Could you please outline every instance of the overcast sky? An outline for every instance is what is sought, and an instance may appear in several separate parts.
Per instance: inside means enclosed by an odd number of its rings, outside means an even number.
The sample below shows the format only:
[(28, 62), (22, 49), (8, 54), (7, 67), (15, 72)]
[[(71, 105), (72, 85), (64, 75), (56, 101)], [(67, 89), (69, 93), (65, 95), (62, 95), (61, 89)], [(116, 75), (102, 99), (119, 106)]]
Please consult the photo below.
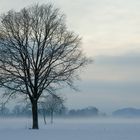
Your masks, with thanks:
[(109, 112), (118, 108), (129, 107), (133, 107), (140, 108), (140, 7), (140, 0), (48, 0), (0, 0), (0, 13), (7, 11), (11, 9), (19, 10), (25, 6), (29, 6), (30, 4), (39, 3), (41, 4), (49, 2), (53, 3), (56, 7), (60, 8), (63, 13), (66, 14), (67, 20), (67, 25), (69, 29), (74, 31), (79, 34), (82, 38), (82, 46), (84, 51), (86, 55), (94, 58), (94, 63), (88, 66), (81, 75), (82, 81), (77, 83), (81, 91), (77, 93), (68, 90), (66, 95), (67, 99), (67, 103), (68, 107), (73, 108), (79, 108), (89, 106), (94, 106), (98, 107), (101, 111), (105, 111)]

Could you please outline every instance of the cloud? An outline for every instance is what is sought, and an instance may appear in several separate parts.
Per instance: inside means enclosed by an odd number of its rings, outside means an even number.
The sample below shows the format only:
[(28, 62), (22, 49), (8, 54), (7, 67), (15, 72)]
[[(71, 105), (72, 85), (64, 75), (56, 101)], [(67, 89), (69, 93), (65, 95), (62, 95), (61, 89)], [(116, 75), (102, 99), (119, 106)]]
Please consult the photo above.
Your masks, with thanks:
[(139, 81), (140, 83), (140, 53), (127, 53), (127, 54), (116, 56), (99, 56), (95, 57), (94, 62), (93, 64), (89, 65), (85, 71), (86, 74), (82, 75), (83, 79), (93, 81), (91, 80), (104, 81), (111, 81), (111, 82), (115, 81), (120, 82), (131, 81), (135, 82)]
[[(42, 3), (53, 2), (56, 7), (60, 7), (60, 10), (66, 14), (67, 16), (67, 24), (70, 30), (73, 30), (83, 38), (83, 47), (85, 52), (90, 56), (95, 56), (103, 54), (114, 54), (114, 55), (118, 54), (125, 53), (128, 51), (136, 51), (140, 49), (140, 38), (140, 27), (139, 29), (140, 21), (140, 17), (139, 19), (140, 13), (140, 8), (139, 10), (140, 5), (140, 1), (138, 0), (82, 0), (48, 0), (41, 0), (43, 1), (35, 0), (14, 0), (10, 3), (9, 0), (1, 0), (0, 11), (0, 12), (9, 10), (10, 9), (21, 9), (22, 7), (30, 5), (37, 2), (41, 4)], [(131, 43), (131, 47), (129, 46)], [(138, 47), (133, 47), (136, 46)]]
[(128, 53), (123, 55), (111, 56), (107, 56), (103, 55), (95, 57), (95, 64), (104, 65), (117, 65), (118, 67), (120, 66), (124, 66), (127, 67), (125, 66), (133, 67), (131, 66), (140, 67), (140, 53), (134, 52), (136, 53), (132, 52), (130, 52)]

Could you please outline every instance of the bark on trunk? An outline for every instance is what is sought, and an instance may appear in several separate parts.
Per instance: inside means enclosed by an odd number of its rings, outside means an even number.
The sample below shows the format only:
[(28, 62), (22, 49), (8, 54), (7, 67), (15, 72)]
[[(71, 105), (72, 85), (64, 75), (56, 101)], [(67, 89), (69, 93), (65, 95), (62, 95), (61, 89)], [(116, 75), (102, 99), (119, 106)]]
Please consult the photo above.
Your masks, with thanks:
[(38, 124), (38, 106), (37, 101), (33, 101), (32, 104), (32, 121), (33, 121), (32, 125), (32, 129), (39, 129)]

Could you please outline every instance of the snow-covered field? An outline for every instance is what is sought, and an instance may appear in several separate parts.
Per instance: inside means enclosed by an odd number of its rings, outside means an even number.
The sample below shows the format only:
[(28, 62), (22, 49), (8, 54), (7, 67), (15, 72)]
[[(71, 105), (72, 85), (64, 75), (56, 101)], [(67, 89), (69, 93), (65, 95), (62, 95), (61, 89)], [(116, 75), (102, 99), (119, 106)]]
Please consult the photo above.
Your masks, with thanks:
[(72, 119), (70, 120), (66, 119), (62, 120), (58, 119), (59, 120), (55, 120), (54, 124), (50, 124), (44, 125), (42, 119), (40, 122), (40, 129), (38, 130), (32, 130), (28, 128), (31, 126), (31, 121), (28, 119), (19, 119), (21, 118), (15, 119), (10, 119), (2, 118), (4, 119), (0, 119), (0, 140), (140, 140), (140, 120), (135, 120), (131, 119), (125, 120), (121, 120), (113, 119), (115, 120), (109, 119), (104, 120), (96, 119), (80, 119), (76, 120)]

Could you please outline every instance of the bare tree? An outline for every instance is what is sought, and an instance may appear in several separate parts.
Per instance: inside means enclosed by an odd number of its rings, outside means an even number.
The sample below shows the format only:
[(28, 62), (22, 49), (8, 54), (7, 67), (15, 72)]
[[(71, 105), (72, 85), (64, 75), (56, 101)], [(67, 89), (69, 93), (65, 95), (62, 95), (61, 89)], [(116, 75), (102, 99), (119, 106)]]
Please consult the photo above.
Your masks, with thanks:
[(63, 98), (59, 95), (54, 94), (50, 94), (45, 98), (44, 99), (44, 100), (40, 102), (41, 108), (43, 112), (42, 111), (43, 115), (45, 125), (46, 123), (46, 112), (48, 112), (50, 116), (51, 120), (51, 123), (53, 123), (54, 113), (59, 113), (65, 109), (64, 102), (65, 101), (64, 98)]
[(66, 85), (73, 87), (74, 82), (77, 78), (79, 69), (87, 64), (88, 60), (83, 54), (80, 45), (80, 38), (75, 33), (68, 30), (65, 24), (65, 17), (58, 9), (54, 8), (50, 3), (46, 5), (35, 5), (30, 7), (24, 8), (20, 12), (13, 11), (9, 11), (1, 16), (0, 29), (0, 83), (1, 87), (8, 89), (8, 93), (6, 94), (9, 98), (14, 95), (27, 96), (30, 100), (32, 107), (33, 129), (38, 129), (38, 102), (41, 96), (50, 93), (54, 93), (55, 90)]

